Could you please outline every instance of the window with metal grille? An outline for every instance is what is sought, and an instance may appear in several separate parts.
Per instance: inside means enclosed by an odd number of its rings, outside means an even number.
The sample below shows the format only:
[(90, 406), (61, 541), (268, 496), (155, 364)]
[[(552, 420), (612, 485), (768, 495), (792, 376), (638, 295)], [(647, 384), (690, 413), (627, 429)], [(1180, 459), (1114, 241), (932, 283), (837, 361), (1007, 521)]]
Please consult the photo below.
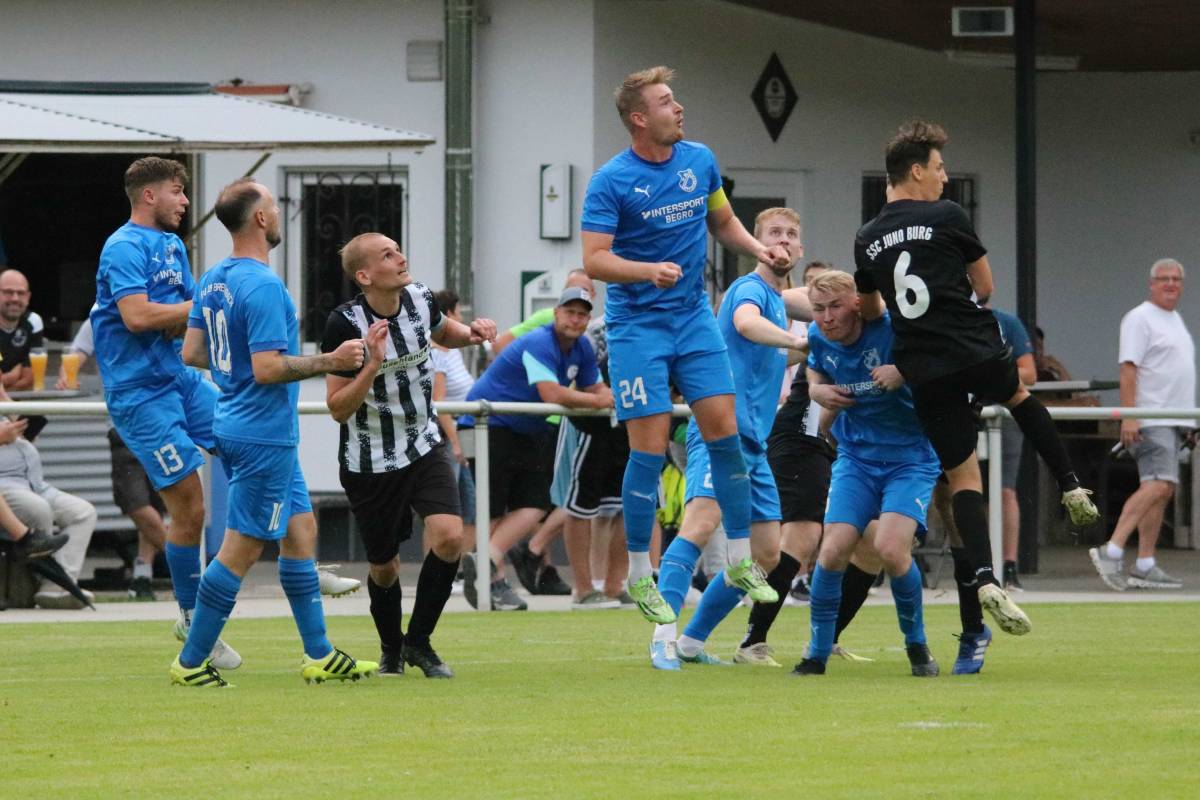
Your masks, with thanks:
[[(862, 205), (862, 223), (864, 224), (877, 216), (884, 206), (887, 183), (886, 174), (865, 174), (862, 179), (861, 187)], [(977, 227), (976, 214), (977, 205), (975, 179), (973, 176), (950, 176), (941, 197), (956, 202), (966, 210), (973, 227)]]

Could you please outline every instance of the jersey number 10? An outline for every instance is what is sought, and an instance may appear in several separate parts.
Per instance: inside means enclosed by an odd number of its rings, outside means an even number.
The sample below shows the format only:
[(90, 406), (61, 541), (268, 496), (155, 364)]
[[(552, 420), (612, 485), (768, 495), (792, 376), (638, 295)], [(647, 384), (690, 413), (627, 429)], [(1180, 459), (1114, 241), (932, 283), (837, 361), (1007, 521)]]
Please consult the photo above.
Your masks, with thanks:
[[(897, 260), (893, 273), (894, 286), (896, 303), (901, 314), (908, 319), (915, 319), (920, 317), (928, 310), (930, 302), (929, 291), (926, 283), (918, 276), (914, 274), (908, 274), (908, 270), (911, 265), (911, 255), (907, 252), (902, 252)], [(909, 291), (913, 294), (914, 300), (909, 302)]]
[(226, 374), (230, 374), (232, 369), (227, 320), (224, 309), (213, 310), (205, 305), (203, 312), (209, 339), (210, 353), (210, 366)]

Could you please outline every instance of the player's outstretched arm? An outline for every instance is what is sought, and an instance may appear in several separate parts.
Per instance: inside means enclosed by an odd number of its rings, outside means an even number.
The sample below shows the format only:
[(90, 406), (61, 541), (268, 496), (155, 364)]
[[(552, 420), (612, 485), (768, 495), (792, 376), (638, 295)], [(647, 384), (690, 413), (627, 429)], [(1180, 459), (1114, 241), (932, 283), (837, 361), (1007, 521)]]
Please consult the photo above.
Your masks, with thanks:
[(209, 369), (209, 348), (206, 331), (200, 328), (188, 327), (185, 336), (181, 356), (186, 365), (202, 369)]
[(251, 355), (253, 375), (258, 384), (289, 383), (332, 372), (358, 370), (364, 363), (364, 341), (360, 339), (351, 339), (344, 342), (333, 352), (308, 356), (293, 356), (277, 350), (255, 352)]
[(752, 303), (743, 303), (734, 311), (733, 320), (734, 327), (741, 336), (753, 342), (771, 347), (778, 347), (798, 350), (807, 346), (807, 340), (779, 327), (762, 316), (760, 308)]
[(497, 327), (494, 321), (484, 318), (475, 319), (468, 325), (444, 316), (442, 324), (432, 335), (432, 340), (443, 347), (452, 348), (459, 348), (481, 344), (485, 341), (496, 341), (497, 333)]
[(614, 254), (611, 249), (614, 237), (610, 234), (584, 231), (581, 235), (583, 246), (583, 260), (585, 272), (593, 279), (614, 283), (652, 282), (657, 288), (669, 288), (677, 283), (682, 274), (682, 268), (672, 262), (655, 263), (631, 261)]
[(783, 246), (765, 246), (751, 235), (742, 223), (733, 213), (731, 205), (726, 202), (721, 205), (708, 211), (706, 221), (710, 233), (725, 247), (764, 263), (782, 267), (790, 263), (790, 256)]
[(132, 294), (120, 298), (117, 302), (118, 309), (124, 324), (131, 332), (136, 333), (159, 330), (178, 330), (185, 326), (192, 306), (191, 300), (174, 304), (152, 303), (146, 294)]
[(790, 319), (806, 322), (810, 322), (814, 319), (807, 286), (801, 286), (784, 290), (782, 294), (787, 314)]

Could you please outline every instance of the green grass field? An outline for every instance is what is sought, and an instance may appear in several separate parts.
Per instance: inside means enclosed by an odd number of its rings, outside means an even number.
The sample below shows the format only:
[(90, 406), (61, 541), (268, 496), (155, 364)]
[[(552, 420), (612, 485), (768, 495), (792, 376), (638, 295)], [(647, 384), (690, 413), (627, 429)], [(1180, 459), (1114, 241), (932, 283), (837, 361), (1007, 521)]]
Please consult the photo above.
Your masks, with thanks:
[[(787, 669), (693, 667), (672, 675), (652, 671), (643, 655), (650, 628), (632, 612), (446, 615), (435, 643), (459, 675), (452, 681), (430, 681), (416, 675), (341, 685), (308, 686), (298, 677), (298, 640), (290, 620), (234, 620), (226, 636), (246, 657), (230, 691), (193, 690), (168, 686), (166, 667), (177, 651), (167, 623), (0, 625), (0, 796), (11, 798), (272, 797), (534, 798), (727, 796), (760, 797), (989, 797), (1156, 798), (1200, 796), (1200, 606), (1165, 604), (1033, 605), (1034, 633), (1020, 640), (998, 634), (982, 676), (951, 677), (958, 611), (945, 605), (926, 609), (931, 645), (944, 670), (940, 679), (910, 678), (891, 607), (867, 607), (845, 637), (847, 646), (878, 659), (873, 665), (834, 661), (823, 679), (788, 676), (807, 634), (807, 609), (784, 609), (774, 638)], [(377, 640), (366, 617), (330, 619), (332, 640), (355, 655), (374, 658)], [(714, 636), (714, 651), (728, 656), (746, 619), (742, 608)]]

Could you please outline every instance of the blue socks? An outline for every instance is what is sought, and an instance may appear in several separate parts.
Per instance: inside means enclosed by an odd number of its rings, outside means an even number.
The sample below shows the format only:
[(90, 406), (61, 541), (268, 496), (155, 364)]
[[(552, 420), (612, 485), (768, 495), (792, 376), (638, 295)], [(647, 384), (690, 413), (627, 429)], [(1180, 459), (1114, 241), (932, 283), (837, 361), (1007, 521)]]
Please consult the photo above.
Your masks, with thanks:
[(718, 624), (737, 606), (745, 592), (740, 589), (726, 585), (724, 570), (713, 577), (709, 583), (696, 610), (684, 631), (684, 636), (701, 642), (705, 641)]
[(914, 559), (905, 575), (889, 578), (894, 600), (900, 629), (904, 633), (906, 645), (927, 643), (923, 621), (923, 605), (921, 573)]
[(738, 435), (734, 435), (706, 443), (710, 458), (714, 494), (722, 514), (722, 521), (728, 539), (749, 539), (751, 507), (750, 482)]
[(658, 588), (663, 597), (675, 612), (679, 613), (690, 586), (696, 564), (701, 555), (701, 550), (693, 543), (677, 535), (661, 558), (659, 571)]
[(651, 539), (654, 519), (657, 503), (660, 476), (665, 459), (665, 455), (632, 450), (625, 470), (622, 488), (622, 502), (628, 551), (632, 553), (639, 552), (648, 552)]
[(319, 579), (314, 559), (292, 559), (279, 556), (278, 561), (280, 583), (290, 603), (295, 621), (302, 640), (305, 654), (311, 658), (320, 658), (331, 653), (333, 647), (326, 635), (325, 621), (319, 587)]
[(200, 546), (182, 546), (167, 542), (165, 546), (165, 555), (172, 581), (174, 592), (180, 608), (185, 611), (192, 611), (196, 606), (197, 593), (200, 582)]
[(185, 667), (197, 667), (208, 657), (234, 607), (242, 580), (218, 560), (213, 560), (199, 582), (198, 592), (193, 596), (194, 610), (187, 639), (179, 658), (181, 664)]
[(833, 647), (839, 606), (841, 601), (843, 572), (826, 570), (819, 563), (814, 570), (810, 590), (810, 615), (811, 639), (807, 656), (823, 663), (827, 661)]

